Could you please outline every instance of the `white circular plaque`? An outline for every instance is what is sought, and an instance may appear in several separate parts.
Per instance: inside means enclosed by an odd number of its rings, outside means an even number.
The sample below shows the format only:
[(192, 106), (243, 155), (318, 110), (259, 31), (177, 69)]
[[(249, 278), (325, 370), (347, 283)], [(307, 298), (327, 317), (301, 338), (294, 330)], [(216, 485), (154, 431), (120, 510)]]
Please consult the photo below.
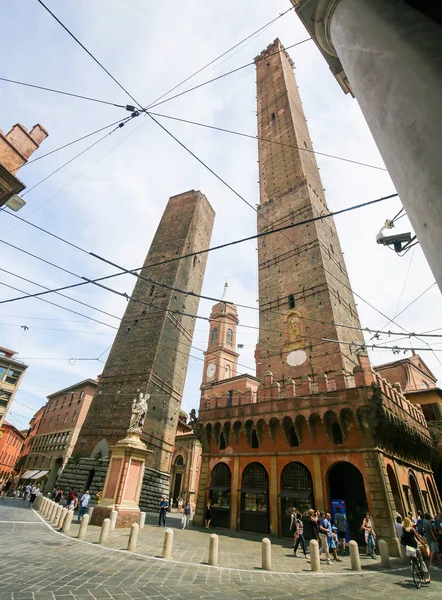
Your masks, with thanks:
[(302, 365), (307, 359), (307, 355), (305, 351), (303, 350), (296, 350), (289, 353), (286, 359), (287, 364), (290, 366), (294, 367)]

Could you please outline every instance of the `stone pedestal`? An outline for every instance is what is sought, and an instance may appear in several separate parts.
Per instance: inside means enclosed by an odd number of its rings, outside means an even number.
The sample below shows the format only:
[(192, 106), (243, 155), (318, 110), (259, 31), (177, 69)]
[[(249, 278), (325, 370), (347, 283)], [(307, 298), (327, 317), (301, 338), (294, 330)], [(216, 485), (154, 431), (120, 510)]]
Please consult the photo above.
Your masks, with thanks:
[(115, 445), (110, 447), (111, 456), (103, 491), (102, 500), (94, 509), (91, 521), (92, 525), (101, 525), (105, 518), (110, 518), (112, 511), (116, 511), (118, 515), (115, 528), (129, 527), (135, 522), (139, 523), (140, 515), (139, 501), (144, 473), (146, 456), (151, 452), (141, 440), (139, 434), (129, 433), (125, 439), (121, 440)]

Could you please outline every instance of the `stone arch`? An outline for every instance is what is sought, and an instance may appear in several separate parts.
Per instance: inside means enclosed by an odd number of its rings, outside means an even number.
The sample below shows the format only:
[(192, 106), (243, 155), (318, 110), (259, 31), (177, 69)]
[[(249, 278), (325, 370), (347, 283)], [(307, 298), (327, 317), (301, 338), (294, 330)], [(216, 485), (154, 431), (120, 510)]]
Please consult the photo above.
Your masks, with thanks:
[(394, 501), (396, 511), (402, 516), (405, 517), (405, 510), (401, 495), (399, 486), (396, 475), (391, 465), (387, 465), (387, 473)]
[(354, 425), (355, 417), (353, 410), (347, 407), (341, 410), (339, 414), (339, 418), (338, 419), (340, 423), (342, 432), (344, 439), (347, 438), (349, 433)]
[(350, 462), (346, 461), (337, 461), (331, 465), (327, 472), (326, 476), (328, 484), (328, 502), (330, 506), (332, 499), (337, 498), (341, 499), (345, 501), (347, 521), (348, 522), (350, 538), (365, 543), (360, 532), (360, 528), (363, 517), (368, 510), (368, 506), (365, 483), (362, 475), (358, 468)]
[(207, 443), (210, 448), (211, 439), (212, 435), (212, 424), (210, 423), (208, 423), (205, 428), (205, 434)]
[(266, 468), (259, 462), (251, 462), (244, 468), (241, 478), (241, 509), (240, 526), (241, 530), (263, 533), (268, 533), (269, 529), (269, 478)]
[(415, 516), (417, 516), (417, 511), (424, 512), (423, 505), (420, 493), (419, 487), (416, 476), (411, 469), (409, 472), (409, 479), (410, 489), (411, 495), (415, 509)]
[(91, 459), (99, 460), (104, 458), (107, 459), (109, 458), (109, 448), (106, 439), (102, 439), (97, 443), (92, 452), (90, 456)]
[(432, 503), (433, 507), (433, 511), (436, 513), (439, 509), (439, 507), (440, 503), (438, 502), (434, 487), (429, 477), (427, 477), (426, 482), (427, 483), (427, 487)]
[(285, 439), (287, 443), (289, 443), (290, 437), (290, 429), (293, 425), (292, 417), (288, 416), (284, 416), (282, 420), (282, 428), (284, 436)]
[(257, 436), (259, 441), (259, 445), (261, 445), (263, 441), (263, 434), (266, 423), (264, 419), (259, 419), (257, 423), (255, 428)]
[(220, 435), (221, 429), (221, 424), (222, 423), (218, 422), (214, 424), (213, 431), (215, 442), (218, 446), (219, 444)]
[(224, 437), (227, 446), (230, 442), (231, 430), (231, 426), (230, 422), (225, 422), (223, 425), (222, 430), (222, 434)]
[(235, 440), (238, 445), (239, 442), (240, 434), (242, 427), (242, 423), (239, 421), (235, 421), (233, 425), (233, 429)]
[(245, 422), (244, 427), (245, 433), (249, 447), (251, 444), (251, 440), (252, 432), (254, 429), (254, 422), (250, 419)]
[(276, 431), (279, 424), (279, 420), (275, 417), (272, 417), (269, 422), (269, 435), (272, 442), (273, 443), (275, 443), (276, 435)]
[(304, 415), (297, 415), (294, 422), (294, 426), (297, 437), (300, 443), (302, 442), (303, 432), (304, 425), (306, 427), (307, 427), (307, 423), (306, 419)]
[(317, 438), (317, 434), (318, 430), (321, 426), (321, 420), (320, 416), (316, 413), (314, 413), (309, 416), (308, 422), (308, 426), (310, 433), (311, 436), (314, 442), (315, 442)]

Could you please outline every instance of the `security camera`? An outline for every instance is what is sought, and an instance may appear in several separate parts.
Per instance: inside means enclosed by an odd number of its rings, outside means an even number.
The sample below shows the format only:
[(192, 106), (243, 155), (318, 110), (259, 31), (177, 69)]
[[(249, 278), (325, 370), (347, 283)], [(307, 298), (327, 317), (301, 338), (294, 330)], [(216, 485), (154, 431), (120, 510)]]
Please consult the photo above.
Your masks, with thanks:
[(410, 243), (413, 239), (411, 233), (398, 233), (393, 235), (385, 236), (383, 233), (382, 228), (381, 231), (377, 234), (376, 239), (377, 243), (386, 246), (393, 246), (396, 252), (400, 252), (404, 246)]

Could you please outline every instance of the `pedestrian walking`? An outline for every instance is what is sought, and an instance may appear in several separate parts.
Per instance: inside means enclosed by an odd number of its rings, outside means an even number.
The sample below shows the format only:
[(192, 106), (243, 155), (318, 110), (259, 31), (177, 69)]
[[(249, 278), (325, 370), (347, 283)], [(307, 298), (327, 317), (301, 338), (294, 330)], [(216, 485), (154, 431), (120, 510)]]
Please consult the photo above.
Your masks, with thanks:
[(367, 512), (361, 526), (361, 531), (363, 531), (366, 543), (368, 547), (368, 554), (371, 558), (376, 559), (375, 548), (375, 542), (376, 536), (371, 518), (369, 513)]
[(338, 545), (341, 549), (343, 554), (345, 555), (346, 547), (347, 523), (346, 517), (345, 513), (341, 513), (339, 506), (336, 510), (336, 512), (334, 521), (337, 531)]
[(33, 486), (31, 489), (30, 494), (29, 507), (31, 507), (40, 493), (40, 488), (37, 486)]
[(182, 519), (182, 529), (187, 529), (190, 521), (191, 519), (191, 507), (189, 503), (187, 501), (184, 511)]
[(318, 524), (319, 536), (321, 544), (321, 548), (320, 553), (325, 553), (327, 564), (331, 564), (328, 539), (329, 532), (331, 536), (331, 524), (326, 517), (325, 512), (322, 511), (318, 520)]
[[(339, 558), (337, 553), (339, 540), (338, 541), (337, 533), (337, 529), (334, 525), (331, 529), (331, 536), (329, 533), (328, 538), (329, 550), (332, 552), (334, 559), (337, 563), (343, 561)], [(328, 512), (327, 516), (331, 523), (331, 516)]]
[(210, 502), (209, 502), (206, 507), (205, 514), (205, 527), (206, 529), (210, 529), (211, 517), (211, 506)]
[(424, 544), (424, 542), (419, 535), (415, 530), (412, 525), (411, 519), (405, 517), (403, 521), (403, 531), (400, 540), (401, 545), (404, 545), (406, 551), (408, 546), (416, 550), (416, 558), (417, 558), (425, 578), (424, 582), (429, 584), (430, 580), (428, 574), (428, 569), (424, 560), (420, 549), (418, 544)]
[(80, 506), (78, 514), (78, 522), (80, 522), (83, 515), (87, 513), (88, 507), (91, 497), (89, 491), (90, 490), (86, 490), (84, 494), (81, 496), (80, 501)]
[(165, 528), (166, 524), (166, 518), (167, 512), (169, 505), (168, 501), (165, 496), (162, 496), (162, 501), (161, 499), (160, 506), (159, 519), (158, 526), (159, 526), (163, 525)]
[(397, 514), (395, 526), (396, 534), (399, 539), (401, 538), (403, 530), (402, 518), (400, 514)]
[(55, 502), (59, 504), (61, 501), (63, 497), (63, 491), (61, 488), (57, 488), (55, 493), (54, 500)]
[(32, 487), (31, 486), (30, 484), (27, 484), (25, 487), (24, 495), (22, 500), (25, 501), (27, 500), (31, 492)]
[(57, 486), (54, 486), (52, 490), (51, 495), (52, 500), (55, 500), (58, 490)]
[(430, 548), (429, 565), (430, 570), (436, 568), (433, 564), (434, 557), (437, 556), (440, 565), (442, 561), (441, 557), (439, 553), (439, 549), (438, 538), (436, 532), (436, 523), (432, 521), (430, 514), (426, 513), (423, 519), (423, 529), (425, 538)]
[(178, 511), (181, 512), (182, 512), (183, 508), (183, 500), (180, 496), (178, 499)]
[(307, 551), (306, 544), (304, 536), (304, 525), (302, 520), (297, 515), (294, 521), (295, 525), (294, 526), (294, 556), (297, 557), (297, 551), (300, 544), (305, 558), (307, 558)]

